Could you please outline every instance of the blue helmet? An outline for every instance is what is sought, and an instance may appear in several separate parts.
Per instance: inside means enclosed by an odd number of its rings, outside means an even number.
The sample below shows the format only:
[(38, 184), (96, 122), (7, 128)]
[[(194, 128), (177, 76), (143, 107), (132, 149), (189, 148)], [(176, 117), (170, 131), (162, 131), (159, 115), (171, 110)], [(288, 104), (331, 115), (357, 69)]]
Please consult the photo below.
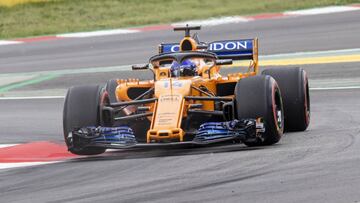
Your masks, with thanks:
[(193, 76), (197, 75), (196, 66), (196, 64), (189, 59), (185, 59), (180, 65), (178, 62), (174, 61), (171, 66), (171, 73), (172, 77), (187, 76)]
[(180, 65), (177, 61), (173, 61), (171, 65), (171, 70), (170, 68), (171, 73), (171, 77), (179, 77), (180, 75), (180, 71), (181, 73), (180, 68), (181, 70)]

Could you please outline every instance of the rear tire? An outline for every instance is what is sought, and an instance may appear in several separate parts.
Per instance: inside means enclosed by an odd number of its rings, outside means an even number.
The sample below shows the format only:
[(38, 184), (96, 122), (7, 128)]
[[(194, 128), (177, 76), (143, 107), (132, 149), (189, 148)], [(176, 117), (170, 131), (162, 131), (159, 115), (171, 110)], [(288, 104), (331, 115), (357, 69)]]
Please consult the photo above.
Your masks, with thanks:
[[(91, 126), (95, 126), (96, 127), (101, 125), (101, 116), (100, 111), (101, 107), (104, 103), (109, 101), (107, 93), (104, 89), (99, 86), (76, 86), (70, 88), (67, 93), (65, 100), (63, 112), (63, 124), (64, 138), (66, 143), (69, 148), (70, 144), (67, 138), (69, 133), (76, 128)], [(75, 154), (82, 155), (94, 155), (104, 153), (106, 149), (91, 147), (78, 149), (76, 148), (70, 148), (69, 151)]]
[(244, 78), (239, 80), (235, 88), (235, 98), (236, 114), (238, 119), (253, 119), (262, 118), (265, 126), (265, 131), (262, 138), (255, 141), (243, 141), (248, 146), (255, 146), (270, 145), (274, 144), (278, 142), (282, 136), (283, 132), (283, 111), (282, 100), (280, 90), (276, 82), (272, 77), (268, 76), (254, 76), (252, 77)]
[(308, 80), (306, 72), (302, 69), (297, 67), (298, 68), (277, 68), (267, 69), (262, 72), (263, 75), (269, 75), (273, 77), (277, 82), (279, 86), (282, 93), (283, 103), (284, 107), (285, 131), (302, 131), (306, 130), (310, 122), (310, 100)]

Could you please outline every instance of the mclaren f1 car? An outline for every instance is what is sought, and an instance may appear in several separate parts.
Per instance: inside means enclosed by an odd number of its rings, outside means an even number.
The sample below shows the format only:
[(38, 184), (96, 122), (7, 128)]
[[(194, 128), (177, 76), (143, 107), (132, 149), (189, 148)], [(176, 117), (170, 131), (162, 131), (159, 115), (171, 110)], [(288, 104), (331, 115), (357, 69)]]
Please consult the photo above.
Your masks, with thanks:
[[(65, 101), (63, 115), (63, 127), (65, 141), (70, 152), (81, 155), (91, 155), (100, 154), (111, 147), (116, 149), (148, 145), (159, 145), (189, 143), (193, 145), (201, 145), (228, 141), (241, 142), (248, 146), (256, 146), (271, 145), (277, 143), (285, 131), (304, 131), (308, 127), (310, 120), (310, 104), (308, 80), (305, 70), (298, 68), (276, 68), (266, 69), (260, 74), (258, 68), (258, 39), (247, 39), (218, 41), (207, 43), (200, 41), (197, 34), (191, 36), (190, 32), (201, 27), (175, 27), (174, 31), (184, 31), (186, 36), (178, 43), (167, 43), (159, 45), (159, 54), (151, 57), (148, 63), (140, 65), (133, 65), (132, 70), (136, 71), (147, 70), (152, 72), (153, 76), (152, 80), (125, 79), (109, 80), (105, 86), (89, 85), (72, 87), (68, 90)], [(236, 66), (235, 62), (240, 60), (248, 60), (250, 65), (244, 71), (221, 76), (220, 70), (222, 66)]]

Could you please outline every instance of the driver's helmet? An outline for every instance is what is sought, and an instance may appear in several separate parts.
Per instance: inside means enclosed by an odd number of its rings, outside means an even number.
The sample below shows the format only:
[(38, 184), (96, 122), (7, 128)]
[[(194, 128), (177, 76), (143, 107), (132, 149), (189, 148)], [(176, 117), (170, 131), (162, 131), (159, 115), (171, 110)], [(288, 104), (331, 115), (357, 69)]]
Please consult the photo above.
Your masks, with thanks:
[(197, 75), (196, 65), (192, 60), (188, 59), (184, 60), (181, 64), (182, 76), (193, 76)]
[(171, 65), (171, 70), (170, 68), (171, 73), (171, 77), (180, 77), (180, 65), (177, 61), (173, 61)]
[(172, 77), (187, 76), (193, 76), (197, 75), (196, 65), (192, 60), (188, 59), (186, 59), (180, 64), (174, 60), (171, 66), (171, 75)]

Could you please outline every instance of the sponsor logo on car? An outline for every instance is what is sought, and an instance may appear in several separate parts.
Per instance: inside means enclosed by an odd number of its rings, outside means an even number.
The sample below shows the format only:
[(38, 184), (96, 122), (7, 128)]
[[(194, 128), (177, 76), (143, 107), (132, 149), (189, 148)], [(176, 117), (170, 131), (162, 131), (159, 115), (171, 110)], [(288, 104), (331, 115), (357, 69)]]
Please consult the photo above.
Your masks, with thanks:
[(211, 51), (219, 51), (224, 50), (229, 51), (233, 50), (248, 49), (248, 41), (230, 41), (228, 42), (215, 42), (210, 44), (208, 49)]

